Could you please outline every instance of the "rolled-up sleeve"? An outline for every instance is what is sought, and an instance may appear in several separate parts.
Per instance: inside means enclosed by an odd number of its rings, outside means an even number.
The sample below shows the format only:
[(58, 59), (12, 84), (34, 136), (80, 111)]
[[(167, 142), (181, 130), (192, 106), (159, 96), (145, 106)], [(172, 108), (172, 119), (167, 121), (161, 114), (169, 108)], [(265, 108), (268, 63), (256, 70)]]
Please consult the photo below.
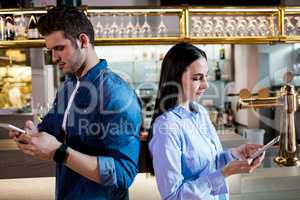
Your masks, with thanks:
[(111, 157), (102, 156), (98, 156), (97, 159), (99, 168), (99, 174), (101, 182), (104, 185), (117, 185), (117, 179), (115, 166), (114, 159)]
[[(181, 144), (182, 138), (180, 135), (180, 125), (170, 120), (165, 120), (159, 117), (154, 124), (153, 133), (153, 137), (149, 144), (149, 148), (152, 155), (154, 169), (159, 191), (163, 199), (173, 200), (184, 199), (207, 199), (207, 196), (227, 193), (228, 191), (225, 179), (220, 169), (210, 173), (208, 164), (203, 168), (202, 172), (197, 177), (186, 179), (183, 176), (181, 160), (182, 156)], [(165, 127), (174, 127), (169, 129)]]

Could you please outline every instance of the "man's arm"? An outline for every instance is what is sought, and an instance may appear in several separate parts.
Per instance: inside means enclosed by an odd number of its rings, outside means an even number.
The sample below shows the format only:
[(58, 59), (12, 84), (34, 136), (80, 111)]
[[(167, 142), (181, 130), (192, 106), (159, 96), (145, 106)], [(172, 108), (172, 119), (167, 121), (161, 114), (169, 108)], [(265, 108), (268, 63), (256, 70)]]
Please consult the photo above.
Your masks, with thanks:
[(74, 171), (83, 176), (95, 182), (100, 183), (101, 183), (100, 177), (99, 174), (99, 168), (96, 156), (90, 156), (79, 152), (69, 147), (67, 149), (67, 158), (65, 161), (65, 165)]

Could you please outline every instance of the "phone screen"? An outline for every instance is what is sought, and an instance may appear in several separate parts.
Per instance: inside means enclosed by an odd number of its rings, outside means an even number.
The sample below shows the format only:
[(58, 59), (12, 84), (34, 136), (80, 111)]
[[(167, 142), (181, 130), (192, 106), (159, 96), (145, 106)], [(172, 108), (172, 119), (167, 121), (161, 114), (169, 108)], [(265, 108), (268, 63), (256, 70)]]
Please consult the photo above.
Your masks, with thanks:
[(5, 129), (18, 132), (22, 133), (26, 133), (25, 130), (22, 129), (10, 124), (6, 123), (0, 123), (0, 127)]
[(255, 159), (258, 157), (265, 151), (273, 145), (277, 143), (278, 141), (279, 143), (280, 137), (281, 136), (278, 136), (276, 137), (267, 144), (265, 145), (249, 157), (249, 158), (254, 160)]

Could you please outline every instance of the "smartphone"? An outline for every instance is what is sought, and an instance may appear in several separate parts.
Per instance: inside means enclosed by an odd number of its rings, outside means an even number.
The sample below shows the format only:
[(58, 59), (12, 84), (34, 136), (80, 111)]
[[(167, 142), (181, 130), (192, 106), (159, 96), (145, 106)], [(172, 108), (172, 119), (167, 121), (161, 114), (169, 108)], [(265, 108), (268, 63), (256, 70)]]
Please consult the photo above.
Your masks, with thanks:
[(25, 130), (22, 129), (10, 124), (6, 123), (0, 123), (0, 127), (5, 129), (18, 132), (22, 133), (26, 133)]
[(277, 143), (278, 141), (279, 143), (280, 137), (280, 136), (275, 137), (273, 140), (272, 140), (257, 151), (248, 158), (254, 160), (258, 157), (265, 151), (273, 145)]

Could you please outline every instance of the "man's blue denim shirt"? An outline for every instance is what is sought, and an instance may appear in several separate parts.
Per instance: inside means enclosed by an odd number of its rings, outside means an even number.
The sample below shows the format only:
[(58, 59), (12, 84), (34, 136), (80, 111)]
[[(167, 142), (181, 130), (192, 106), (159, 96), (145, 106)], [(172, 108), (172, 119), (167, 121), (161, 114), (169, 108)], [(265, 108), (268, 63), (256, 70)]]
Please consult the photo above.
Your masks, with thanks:
[[(97, 157), (99, 172), (101, 183), (99, 184), (88, 179), (71, 170), (62, 164), (57, 164), (56, 169), (56, 199), (114, 199), (123, 199), (127, 194), (128, 188), (132, 183), (138, 171), (138, 162), (140, 146), (140, 142), (139, 135), (141, 123), (141, 106), (135, 93), (120, 77), (107, 68), (107, 62), (101, 59), (98, 64), (91, 69), (82, 77), (79, 80), (73, 75), (68, 76), (66, 80), (58, 92), (52, 108), (39, 125), (39, 130), (47, 132), (53, 135), (62, 142), (64, 142), (73, 149), (85, 154)], [(65, 134), (61, 127), (65, 111), (70, 97), (78, 80), (80, 82), (68, 115)]]

